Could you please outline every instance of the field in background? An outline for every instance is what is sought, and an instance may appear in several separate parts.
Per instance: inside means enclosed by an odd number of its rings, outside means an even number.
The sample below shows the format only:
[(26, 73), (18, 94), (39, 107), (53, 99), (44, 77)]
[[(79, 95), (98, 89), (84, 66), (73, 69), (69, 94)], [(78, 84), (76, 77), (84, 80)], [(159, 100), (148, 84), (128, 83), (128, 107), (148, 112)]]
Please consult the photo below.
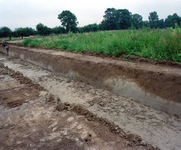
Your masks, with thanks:
[(98, 32), (84, 33), (78, 33), (74, 34), (70, 31), (68, 34), (58, 35), (60, 36), (54, 35), (42, 37), (32, 37), (24, 39), (21, 43), (22, 45), (39, 46), (49, 48), (57, 48), (72, 51), (76, 50), (77, 51), (81, 51), (85, 50), (97, 52), (101, 52), (113, 55), (114, 56), (119, 56), (125, 54), (128, 56), (132, 54), (142, 57), (151, 58), (158, 60), (162, 59), (169, 60), (176, 62), (181, 62), (181, 29), (179, 27), (175, 29), (171, 28), (163, 29), (155, 29), (143, 28), (139, 30), (124, 30), (108, 31), (104, 32), (102, 31)]

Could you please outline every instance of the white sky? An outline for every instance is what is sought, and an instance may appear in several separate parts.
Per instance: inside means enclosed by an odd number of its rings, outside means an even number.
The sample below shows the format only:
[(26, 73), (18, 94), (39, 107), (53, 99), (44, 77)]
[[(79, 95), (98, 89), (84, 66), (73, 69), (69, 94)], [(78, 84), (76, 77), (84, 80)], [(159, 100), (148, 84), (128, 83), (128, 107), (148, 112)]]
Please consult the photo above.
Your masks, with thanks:
[(58, 15), (64, 10), (68, 10), (75, 14), (79, 23), (78, 26), (82, 26), (94, 23), (99, 24), (103, 20), (103, 16), (106, 9), (113, 7), (117, 9), (127, 9), (134, 14), (137, 13), (143, 16), (143, 20), (148, 20), (149, 12), (157, 11), (158, 15), (159, 15), (159, 19), (165, 19), (169, 15), (173, 15), (173, 13), (177, 13), (181, 17), (181, 0), (108, 0), (100, 0), (102, 1), (94, 0), (87, 1), (85, 0), (0, 0), (0, 27), (6, 26), (13, 30), (19, 27), (31, 27), (35, 29), (38, 23), (42, 23), (47, 26), (52, 28), (53, 27), (62, 25), (58, 19), (57, 20)]

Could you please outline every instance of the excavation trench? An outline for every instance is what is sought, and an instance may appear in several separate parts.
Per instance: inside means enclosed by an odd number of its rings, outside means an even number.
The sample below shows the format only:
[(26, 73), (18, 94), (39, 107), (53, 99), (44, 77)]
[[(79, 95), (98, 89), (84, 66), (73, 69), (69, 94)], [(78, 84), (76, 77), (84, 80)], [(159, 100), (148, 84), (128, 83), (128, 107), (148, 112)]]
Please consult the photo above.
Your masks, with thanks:
[[(87, 55), (70, 53), (63, 51), (48, 50), (28, 48), (15, 46), (11, 45), (9, 49), (9, 55), (18, 58), (22, 59), (29, 62), (65, 76), (72, 79), (85, 82), (91, 85), (96, 86), (100, 88), (108, 90), (116, 94), (134, 99), (141, 103), (151, 107), (157, 110), (161, 110), (173, 115), (175, 114), (181, 117), (181, 68), (167, 67), (141, 63), (135, 63), (116, 60), (105, 58), (105, 59)], [(4, 49), (1, 48), (0, 50), (4, 52)]]
[[(86, 149), (122, 149), (126, 148), (140, 150), (146, 149), (159, 150), (158, 148), (146, 143), (139, 135), (129, 134), (125, 133), (123, 129), (119, 128), (120, 127), (104, 118), (100, 117), (86, 109), (81, 105), (71, 104), (67, 102), (62, 103), (60, 98), (50, 93), (38, 84), (33, 82), (32, 80), (26, 77), (18, 71), (17, 72), (5, 66), (0, 61), (0, 136), (0, 141), (1, 149), (15, 148), (28, 149), (34, 148), (55, 149), (79, 149), (77, 150)], [(114, 143), (111, 142), (113, 139)]]

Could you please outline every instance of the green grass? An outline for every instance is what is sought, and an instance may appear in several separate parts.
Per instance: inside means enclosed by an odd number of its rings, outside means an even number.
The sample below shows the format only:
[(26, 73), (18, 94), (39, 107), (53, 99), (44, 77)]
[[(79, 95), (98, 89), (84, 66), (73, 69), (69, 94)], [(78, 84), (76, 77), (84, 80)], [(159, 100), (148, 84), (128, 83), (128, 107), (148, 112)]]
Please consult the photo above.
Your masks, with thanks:
[(27, 38), (20, 44), (35, 46), (39, 45), (43, 46), (47, 48), (56, 48), (63, 49), (71, 51), (81, 51), (85, 50), (106, 53), (115, 56), (120, 56), (121, 54), (125, 54), (128, 56), (132, 54), (142, 57), (151, 58), (158, 60), (162, 59), (169, 60), (177, 62), (181, 62), (181, 30), (179, 27), (175, 29), (170, 28), (166, 29), (156, 29), (152, 30), (148, 28), (143, 28), (139, 30), (124, 30), (108, 31), (104, 32), (102, 31), (98, 32), (86, 33), (78, 33), (74, 34), (70, 32), (70, 33), (63, 35), (56, 36), (54, 35), (45, 37), (37, 38)]

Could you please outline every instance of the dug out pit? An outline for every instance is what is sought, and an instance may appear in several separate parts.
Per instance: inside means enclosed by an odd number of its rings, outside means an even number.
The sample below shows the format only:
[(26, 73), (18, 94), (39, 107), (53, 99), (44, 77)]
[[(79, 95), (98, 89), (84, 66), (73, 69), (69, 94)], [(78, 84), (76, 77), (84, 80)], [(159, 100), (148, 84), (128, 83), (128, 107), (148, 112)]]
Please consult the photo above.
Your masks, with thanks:
[(41, 49), (36, 49), (14, 46), (10, 46), (9, 53), (10, 56), (17, 57), (47, 69), (63, 75), (70, 78), (85, 82), (100, 88), (106, 89), (119, 95), (135, 99), (141, 103), (149, 106), (158, 110), (166, 111), (171, 114), (175, 114), (181, 117), (181, 111), (180, 113), (181, 105), (181, 71), (179, 67), (173, 67), (157, 65), (142, 63), (135, 63), (123, 61), (115, 60), (107, 58), (100, 58), (92, 56), (88, 56), (83, 54), (68, 53), (64, 51), (45, 50)]

